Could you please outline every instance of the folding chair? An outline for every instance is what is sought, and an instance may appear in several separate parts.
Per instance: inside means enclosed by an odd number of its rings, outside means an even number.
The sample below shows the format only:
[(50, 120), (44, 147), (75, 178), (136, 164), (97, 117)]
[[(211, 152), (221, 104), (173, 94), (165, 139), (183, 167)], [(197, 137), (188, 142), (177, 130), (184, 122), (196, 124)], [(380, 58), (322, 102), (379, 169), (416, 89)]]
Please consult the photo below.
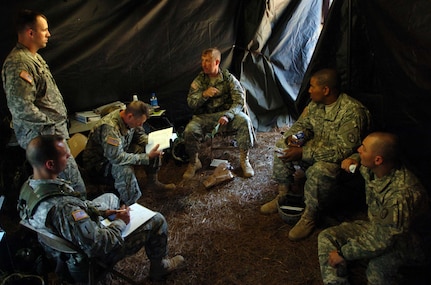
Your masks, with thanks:
[(68, 143), (70, 150), (71, 153), (74, 158), (77, 158), (78, 156), (85, 148), (88, 140), (86, 136), (80, 133), (75, 133), (68, 141)]
[(215, 152), (221, 150), (231, 150), (237, 148), (238, 148), (237, 142), (235, 137), (237, 133), (237, 131), (235, 130), (231, 130), (221, 129), (223, 130), (218, 130), (216, 134), (213, 130), (213, 132), (210, 136), (210, 147), (211, 159), (212, 159), (216, 157)]
[[(234, 149), (238, 147), (235, 137), (238, 131), (234, 130), (228, 130), (218, 125), (217, 125), (211, 134), (209, 134), (210, 138), (210, 146), (211, 158), (214, 159), (214, 151), (221, 150), (230, 150)], [(246, 98), (244, 101), (243, 112), (251, 119), (250, 113), (248, 107)], [(253, 126), (252, 124), (251, 129), (255, 144), (257, 144), (257, 137)]]
[(96, 258), (89, 257), (78, 247), (69, 241), (44, 229), (37, 229), (24, 220), (21, 220), (20, 224), (33, 232), (37, 233), (40, 242), (53, 249), (59, 252), (69, 254), (76, 254), (78, 253), (87, 256), (88, 260), (88, 284), (92, 285), (97, 283), (99, 280), (96, 278), (95, 273), (97, 268), (101, 268), (104, 270), (98, 275), (99, 279), (107, 273), (111, 273), (117, 276), (130, 284), (139, 284), (116, 270), (111, 266), (106, 265), (103, 261)]

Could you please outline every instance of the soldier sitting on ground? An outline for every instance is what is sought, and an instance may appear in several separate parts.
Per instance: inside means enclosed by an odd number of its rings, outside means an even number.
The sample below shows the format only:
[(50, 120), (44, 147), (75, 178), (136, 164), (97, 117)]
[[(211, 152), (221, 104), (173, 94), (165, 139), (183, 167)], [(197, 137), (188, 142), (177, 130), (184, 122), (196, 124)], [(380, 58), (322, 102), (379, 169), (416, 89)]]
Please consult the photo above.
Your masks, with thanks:
[[(419, 233), (429, 226), (429, 202), (426, 190), (414, 174), (401, 164), (397, 137), (393, 134), (377, 132), (366, 137), (358, 149), (358, 153), (344, 160), (341, 164), (342, 169), (349, 172), (352, 165), (359, 169), (365, 181), (366, 200), (368, 207), (368, 220), (361, 220), (349, 222), (323, 230), (318, 236), (318, 250), (321, 272), (324, 284), (348, 284), (347, 267), (350, 261), (361, 260), (369, 260), (366, 272), (368, 284), (397, 284), (397, 272), (401, 265), (413, 266), (423, 263), (426, 259), (425, 249), (427, 244), (423, 239), (424, 235)], [(361, 164), (360, 168), (355, 166)]]

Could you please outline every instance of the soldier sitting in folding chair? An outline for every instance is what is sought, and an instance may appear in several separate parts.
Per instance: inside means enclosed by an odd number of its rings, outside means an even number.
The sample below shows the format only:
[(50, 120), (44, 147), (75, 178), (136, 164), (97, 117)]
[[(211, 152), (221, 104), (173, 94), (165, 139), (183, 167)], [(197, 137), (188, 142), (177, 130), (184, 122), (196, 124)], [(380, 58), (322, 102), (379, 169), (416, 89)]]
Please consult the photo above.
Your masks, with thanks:
[[(67, 273), (76, 273), (71, 277), (77, 282), (86, 282), (88, 266), (88, 257), (101, 259), (107, 264), (115, 264), (124, 257), (135, 254), (144, 246), (150, 262), (150, 278), (154, 280), (163, 280), (167, 273), (177, 268), (184, 262), (184, 258), (180, 255), (167, 259), (167, 223), (163, 215), (158, 213), (126, 237), (122, 238), (122, 232), (130, 221), (129, 208), (123, 204), (120, 208), (119, 198), (111, 193), (106, 193), (91, 201), (80, 198), (71, 186), (65, 180), (57, 179), (58, 175), (66, 166), (67, 160), (70, 154), (62, 137), (55, 135), (45, 135), (34, 138), (29, 144), (26, 152), (27, 158), (33, 168), (33, 174), (23, 186), (21, 190), (18, 206), (21, 219), (26, 220), (34, 229), (45, 229), (52, 233), (65, 239), (82, 249), (85, 255), (60, 253), (46, 248), (49, 255), (57, 260), (57, 267), (62, 264), (68, 268)], [(113, 221), (109, 226), (105, 226), (100, 222), (105, 218), (114, 214)]]
[(198, 153), (199, 143), (203, 140), (206, 133), (210, 133), (214, 128), (218, 124), (238, 131), (237, 137), (238, 145), (240, 152), (240, 162), (243, 173), (246, 178), (254, 176), (254, 171), (249, 161), (249, 149), (253, 146), (254, 140), (252, 126), (250, 118), (244, 113), (245, 99), (245, 92), (239, 81), (231, 74), (227, 70), (223, 70), (219, 67), (221, 59), (221, 54), (219, 50), (215, 48), (210, 48), (202, 52), (201, 59), (201, 63), (203, 71), (195, 78), (191, 85), (187, 100), (189, 106), (193, 111), (193, 116), (191, 120), (187, 125), (184, 133), (185, 147), (190, 160), (188, 167), (183, 176), (184, 179), (189, 179), (193, 177), (196, 171), (200, 169), (202, 165), (198, 157)]

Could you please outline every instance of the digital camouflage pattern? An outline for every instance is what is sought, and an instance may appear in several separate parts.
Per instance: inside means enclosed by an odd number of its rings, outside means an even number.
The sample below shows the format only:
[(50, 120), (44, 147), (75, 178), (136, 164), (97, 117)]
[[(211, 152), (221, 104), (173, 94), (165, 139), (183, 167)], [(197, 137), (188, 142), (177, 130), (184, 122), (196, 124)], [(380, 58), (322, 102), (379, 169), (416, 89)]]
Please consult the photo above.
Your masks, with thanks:
[[(42, 201), (36, 209), (32, 217), (28, 217), (24, 211), (20, 212), (20, 216), (36, 228), (44, 228), (70, 241), (82, 249), (89, 257), (97, 257), (103, 260), (108, 264), (114, 264), (125, 257), (137, 253), (144, 245), (148, 257), (151, 262), (161, 263), (162, 259), (167, 256), (167, 243), (168, 227), (165, 218), (159, 213), (129, 235), (124, 240), (121, 233), (127, 225), (121, 220), (114, 220), (108, 228), (101, 223), (104, 218), (100, 213), (108, 209), (118, 209), (120, 205), (118, 197), (108, 192), (91, 201), (78, 198), (74, 196), (55, 196)], [(73, 190), (66, 182), (58, 179), (54, 180), (35, 180), (29, 179), (23, 186), (21, 191), (30, 191), (39, 184), (49, 184), (56, 188), (66, 185), (72, 193)], [(82, 269), (87, 270), (88, 266), (84, 257), (75, 254), (63, 257), (71, 272), (75, 272)], [(48, 248), (54, 258), (60, 254)], [(81, 274), (85, 279), (86, 274)]]
[[(186, 151), (190, 157), (194, 157), (198, 151), (199, 145), (207, 133), (211, 133), (217, 124), (220, 117), (225, 116), (230, 120), (226, 127), (234, 130), (238, 130), (237, 139), (239, 148), (246, 151), (254, 145), (250, 119), (243, 111), (245, 100), (245, 92), (239, 81), (231, 74), (226, 70), (219, 70), (220, 77), (211, 83), (209, 76), (202, 72), (195, 78), (191, 85), (187, 99), (188, 105), (192, 110), (194, 115), (191, 120), (187, 125), (184, 132)], [(202, 93), (211, 86), (216, 88), (221, 91), (219, 95), (211, 98), (204, 98)]]
[(409, 265), (418, 264), (424, 260), (424, 247), (421, 243), (421, 238), (416, 231), (418, 223), (428, 211), (428, 199), (426, 191), (415, 175), (404, 167), (394, 170), (389, 174), (379, 179), (375, 177), (371, 170), (361, 165), (360, 171), (365, 180), (366, 194), (366, 200), (368, 207), (368, 221), (356, 221), (349, 223), (345, 222), (338, 226), (331, 227), (321, 232), (318, 238), (318, 252), (322, 277), (325, 284), (347, 284), (347, 276), (339, 276), (336, 269), (329, 266), (328, 261), (329, 252), (335, 249), (339, 250), (347, 261), (365, 259), (369, 261), (366, 273), (369, 284), (397, 284), (396, 275), (399, 267), (404, 264)]
[[(65, 139), (69, 138), (67, 122), (67, 111), (61, 94), (47, 64), (43, 58), (38, 54), (33, 55), (28, 49), (21, 44), (17, 43), (16, 47), (12, 50), (5, 60), (2, 71), (3, 86), (6, 94), (7, 102), (8, 107), (12, 116), (13, 127), (18, 142), (24, 150), (30, 141), (34, 138), (39, 135), (53, 134), (60, 135)], [(75, 189), (85, 195), (85, 186), (74, 158), (70, 157), (66, 168), (59, 176), (70, 181)]]
[(148, 138), (142, 128), (135, 128), (129, 129), (123, 121), (120, 115), (120, 110), (115, 110), (98, 121), (90, 133), (86, 147), (83, 153), (83, 163), (86, 170), (95, 175), (102, 175), (107, 176), (111, 174), (115, 181), (115, 188), (119, 193), (121, 199), (126, 205), (130, 205), (136, 202), (140, 198), (141, 193), (133, 166), (136, 165), (149, 165), (150, 161), (147, 153), (143, 153), (145, 149), (144, 145), (148, 142)]
[(275, 145), (280, 148), (287, 148), (286, 140), (290, 136), (302, 130), (305, 136), (303, 148), (302, 161), (296, 162), (283, 162), (275, 153), (273, 163), (273, 178), (281, 183), (293, 183), (294, 163), (302, 167), (305, 171), (307, 179), (304, 186), (304, 193), (307, 209), (306, 213), (313, 214), (323, 205), (320, 203), (329, 203), (332, 192), (335, 188), (336, 178), (340, 171), (340, 165), (341, 161), (353, 153), (360, 145), (370, 128), (371, 119), (369, 111), (358, 101), (346, 94), (342, 93), (327, 112), (325, 106), (326, 105), (313, 102), (308, 103), (306, 114), (301, 116)]

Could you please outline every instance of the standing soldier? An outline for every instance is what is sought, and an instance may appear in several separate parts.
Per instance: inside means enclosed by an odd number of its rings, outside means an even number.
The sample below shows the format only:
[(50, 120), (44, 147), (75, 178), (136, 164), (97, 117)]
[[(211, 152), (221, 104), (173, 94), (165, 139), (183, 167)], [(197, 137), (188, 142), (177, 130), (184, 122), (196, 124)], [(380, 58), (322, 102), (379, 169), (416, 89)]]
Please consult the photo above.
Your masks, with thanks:
[[(3, 85), (6, 95), (8, 107), (11, 113), (14, 131), (19, 144), (24, 150), (33, 138), (39, 135), (56, 134), (69, 139), (67, 119), (67, 110), (60, 92), (45, 60), (38, 54), (38, 50), (45, 47), (51, 34), (48, 29), (47, 17), (40, 13), (29, 10), (23, 10), (18, 14), (16, 22), (16, 29), (18, 36), (18, 42), (16, 46), (7, 57), (3, 65), (2, 74)], [(70, 181), (75, 190), (85, 195), (85, 186), (74, 158), (70, 156), (67, 161), (67, 165), (60, 177)]]

